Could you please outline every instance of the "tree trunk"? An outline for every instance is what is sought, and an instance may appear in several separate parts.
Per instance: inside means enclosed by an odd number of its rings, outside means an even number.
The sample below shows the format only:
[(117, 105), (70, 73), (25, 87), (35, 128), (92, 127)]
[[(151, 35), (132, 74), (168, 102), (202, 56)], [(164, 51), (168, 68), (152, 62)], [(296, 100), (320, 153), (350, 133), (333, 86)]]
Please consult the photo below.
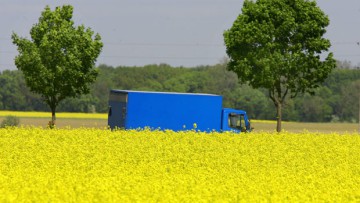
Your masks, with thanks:
[(276, 127), (277, 132), (281, 132), (282, 128), (281, 124), (282, 118), (282, 106), (281, 102), (277, 102), (276, 104), (277, 114), (277, 129)]
[(56, 116), (55, 113), (55, 108), (52, 107), (51, 110), (52, 114), (52, 118), (50, 122), (49, 121), (49, 126), (51, 129), (55, 127)]
[(276, 108), (277, 112), (276, 117), (277, 121), (277, 125), (276, 129), (278, 133), (281, 132), (282, 128), (281, 121), (282, 123), (282, 105), (284, 104), (286, 97), (287, 94), (289, 89), (285, 89), (285, 92), (284, 90), (282, 95), (281, 92), (281, 87), (279, 84), (279, 87), (274, 90), (269, 89), (269, 96), (270, 98), (273, 102)]

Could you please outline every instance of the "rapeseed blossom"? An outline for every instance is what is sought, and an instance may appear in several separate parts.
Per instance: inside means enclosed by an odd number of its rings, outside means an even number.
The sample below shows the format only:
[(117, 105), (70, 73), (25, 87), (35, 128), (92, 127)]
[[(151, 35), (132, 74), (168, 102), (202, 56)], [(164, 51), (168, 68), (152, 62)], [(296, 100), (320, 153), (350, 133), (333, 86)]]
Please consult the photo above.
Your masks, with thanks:
[(302, 133), (279, 133), (258, 132), (237, 134), (231, 133), (204, 133), (193, 131), (184, 132), (139, 130), (126, 130), (111, 131), (106, 129), (80, 128), (76, 129), (51, 129), (32, 127), (0, 128), (0, 202), (266, 202), (270, 201), (295, 202), (360, 202), (360, 135), (355, 133), (340, 134)]

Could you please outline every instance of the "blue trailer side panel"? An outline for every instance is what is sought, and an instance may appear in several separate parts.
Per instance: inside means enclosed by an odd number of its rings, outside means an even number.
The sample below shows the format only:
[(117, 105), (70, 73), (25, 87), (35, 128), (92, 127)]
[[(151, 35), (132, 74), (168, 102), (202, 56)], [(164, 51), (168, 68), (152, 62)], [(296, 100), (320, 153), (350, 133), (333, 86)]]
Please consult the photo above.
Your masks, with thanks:
[(189, 130), (194, 129), (194, 123), (196, 123), (197, 128), (195, 129), (202, 131), (211, 131), (213, 130), (220, 131), (221, 127), (222, 101), (222, 97), (218, 95), (200, 94), (167, 93), (156, 92), (127, 91), (128, 97), (126, 113), (125, 129), (132, 129), (150, 127), (154, 129), (159, 128), (163, 130), (166, 129), (171, 129), (176, 131), (183, 130)]

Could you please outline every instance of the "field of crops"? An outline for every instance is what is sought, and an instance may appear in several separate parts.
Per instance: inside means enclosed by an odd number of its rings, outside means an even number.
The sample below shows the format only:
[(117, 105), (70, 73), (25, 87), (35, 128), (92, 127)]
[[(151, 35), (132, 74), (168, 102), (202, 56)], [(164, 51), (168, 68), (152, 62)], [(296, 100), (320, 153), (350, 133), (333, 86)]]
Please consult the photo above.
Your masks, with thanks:
[(180, 132), (140, 131), (110, 131), (105, 129), (85, 128), (64, 128), (52, 130), (40, 127), (0, 128), (0, 202), (206, 202), (268, 202), (275, 201), (298, 202), (360, 202), (360, 138), (359, 133), (327, 134), (303, 132), (299, 133), (275, 133), (257, 132), (245, 134)]
[[(56, 114), (57, 120), (55, 125), (59, 128), (66, 128), (70, 127), (73, 128), (86, 127), (103, 129), (107, 127), (107, 119), (108, 115), (105, 113), (72, 113), (60, 112)], [(282, 126), (285, 131), (298, 133), (307, 130), (310, 132), (333, 133), (337, 133), (358, 132), (360, 128), (359, 124), (355, 123), (310, 123), (288, 122), (283, 122)], [(18, 117), (20, 120), (20, 126), (26, 126), (47, 127), (48, 123), (51, 119), (51, 112), (32, 112), (10, 111), (0, 111), (0, 123), (9, 115)], [(263, 131), (274, 132), (276, 128), (276, 120), (251, 120), (252, 127), (254, 127), (256, 132)]]

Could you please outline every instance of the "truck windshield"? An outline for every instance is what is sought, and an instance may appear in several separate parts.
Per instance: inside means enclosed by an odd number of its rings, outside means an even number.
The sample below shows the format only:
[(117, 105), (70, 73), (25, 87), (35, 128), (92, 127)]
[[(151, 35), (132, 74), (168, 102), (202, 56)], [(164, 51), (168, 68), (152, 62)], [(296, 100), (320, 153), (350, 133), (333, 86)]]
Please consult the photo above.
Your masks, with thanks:
[(228, 119), (228, 124), (230, 128), (238, 129), (239, 130), (243, 130), (243, 128), (246, 128), (245, 123), (244, 115), (240, 114), (230, 113)]

